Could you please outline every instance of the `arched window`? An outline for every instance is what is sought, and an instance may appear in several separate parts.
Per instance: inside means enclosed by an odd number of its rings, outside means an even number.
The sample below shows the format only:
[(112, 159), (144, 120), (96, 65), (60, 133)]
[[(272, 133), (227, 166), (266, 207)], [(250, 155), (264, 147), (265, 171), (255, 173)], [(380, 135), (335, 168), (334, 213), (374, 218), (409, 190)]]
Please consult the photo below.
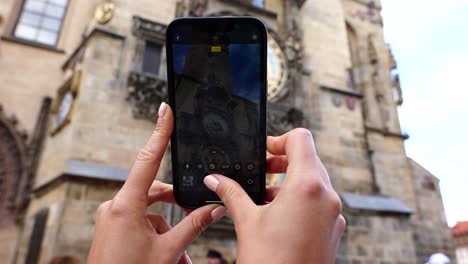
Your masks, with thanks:
[(346, 26), (348, 41), (348, 45), (350, 56), (351, 63), (351, 67), (347, 69), (348, 72), (347, 87), (353, 90), (357, 90), (356, 81), (356, 73), (355, 69), (359, 66), (358, 56), (358, 52), (357, 35), (355, 31), (348, 22), (347, 24), (346, 22)]

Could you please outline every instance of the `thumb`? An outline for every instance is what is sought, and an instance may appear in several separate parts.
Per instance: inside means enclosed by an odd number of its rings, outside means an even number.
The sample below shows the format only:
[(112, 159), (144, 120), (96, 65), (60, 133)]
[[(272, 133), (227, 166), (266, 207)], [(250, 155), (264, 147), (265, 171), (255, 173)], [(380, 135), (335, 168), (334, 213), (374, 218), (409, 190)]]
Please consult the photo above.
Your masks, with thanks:
[(183, 219), (174, 227), (168, 232), (162, 235), (166, 235), (168, 233), (174, 233), (168, 237), (175, 237), (179, 239), (179, 242), (175, 244), (177, 244), (177, 251), (182, 252), (186, 249), (193, 239), (200, 235), (205, 230), (207, 226), (223, 217), (226, 212), (226, 208), (215, 204), (213, 204), (204, 206), (193, 211)]
[(225, 207), (229, 210), (235, 223), (239, 220), (244, 219), (245, 214), (251, 211), (256, 206), (251, 199), (238, 183), (231, 179), (227, 177), (216, 174), (205, 176), (204, 181), (205, 185), (211, 190), (214, 191), (223, 202)]

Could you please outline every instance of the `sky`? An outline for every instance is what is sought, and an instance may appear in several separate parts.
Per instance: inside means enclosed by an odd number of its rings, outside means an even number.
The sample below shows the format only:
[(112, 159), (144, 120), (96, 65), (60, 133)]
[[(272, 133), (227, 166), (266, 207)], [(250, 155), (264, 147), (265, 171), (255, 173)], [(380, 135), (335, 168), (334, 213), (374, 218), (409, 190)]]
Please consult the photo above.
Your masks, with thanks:
[(397, 62), (403, 93), (404, 103), (398, 110), (403, 129), (411, 137), (405, 144), (407, 155), (423, 166), (440, 179), (442, 197), (449, 226), (455, 225), (457, 221), (468, 220), (468, 45), (468, 0), (382, 0), (384, 27), (386, 42), (390, 43)]

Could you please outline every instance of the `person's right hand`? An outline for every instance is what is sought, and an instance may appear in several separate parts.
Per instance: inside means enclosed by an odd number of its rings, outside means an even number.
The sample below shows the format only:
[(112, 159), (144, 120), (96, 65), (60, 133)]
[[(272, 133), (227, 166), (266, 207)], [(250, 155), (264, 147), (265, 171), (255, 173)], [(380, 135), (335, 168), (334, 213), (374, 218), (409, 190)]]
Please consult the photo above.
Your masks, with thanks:
[(221, 175), (210, 175), (204, 178), (204, 182), (211, 190), (216, 192), (232, 215), (238, 240), (237, 263), (334, 263), (335, 257), (339, 242), (345, 228), (345, 220), (341, 213), (342, 205), (339, 197), (333, 188), (325, 168), (316, 153), (313, 139), (311, 133), (305, 129), (295, 129), (279, 137), (269, 137), (267, 143), (268, 150), (273, 156), (267, 159), (267, 172), (272, 173), (286, 173), (285, 181), (275, 197), (266, 197), (271, 203), (260, 206), (255, 205), (238, 183)]

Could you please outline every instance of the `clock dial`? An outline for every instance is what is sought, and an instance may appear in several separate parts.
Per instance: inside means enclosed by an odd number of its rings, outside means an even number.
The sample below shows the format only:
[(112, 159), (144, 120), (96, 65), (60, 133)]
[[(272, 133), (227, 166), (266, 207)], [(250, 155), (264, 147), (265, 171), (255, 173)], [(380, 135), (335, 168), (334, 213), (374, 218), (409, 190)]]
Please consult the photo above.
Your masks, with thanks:
[(60, 104), (56, 118), (56, 124), (57, 126), (61, 126), (66, 120), (71, 110), (71, 107), (73, 103), (73, 96), (71, 91), (69, 91), (64, 94)]
[(286, 58), (278, 43), (270, 36), (268, 38), (267, 67), (268, 91), (268, 100), (274, 100), (279, 98), (283, 93), (284, 87), (287, 80), (287, 75)]
[(229, 129), (227, 121), (220, 115), (215, 113), (207, 113), (203, 118), (202, 123), (203, 121), (203, 126), (205, 130), (209, 135), (214, 137), (217, 138), (223, 138), (227, 137), (229, 133)]

